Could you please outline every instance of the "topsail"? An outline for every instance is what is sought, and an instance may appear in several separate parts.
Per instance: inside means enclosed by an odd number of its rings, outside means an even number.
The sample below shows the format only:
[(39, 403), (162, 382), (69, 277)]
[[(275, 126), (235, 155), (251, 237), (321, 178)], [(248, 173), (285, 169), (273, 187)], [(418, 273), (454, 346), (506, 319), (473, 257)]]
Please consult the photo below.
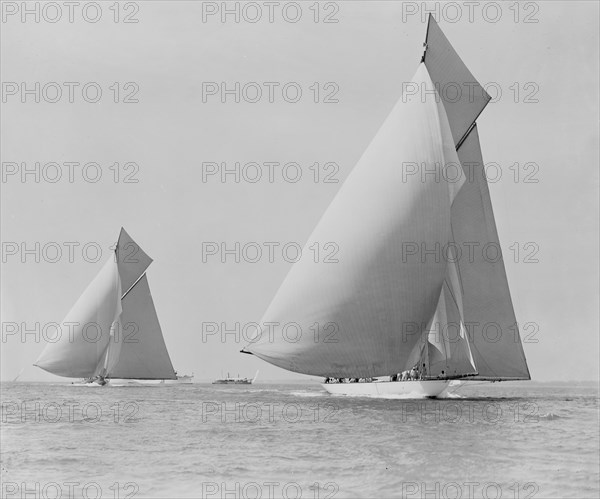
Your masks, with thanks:
[[(499, 244), (474, 122), (490, 99), (446, 39), (430, 15), (425, 54), (408, 88), (420, 90), (403, 94), (329, 206), (306, 243), (301, 259), (293, 265), (261, 321), (266, 327), (244, 350), (282, 368), (302, 373), (337, 378), (366, 378), (399, 373), (417, 363), (428, 363), (432, 374), (457, 377), (466, 376), (485, 379), (530, 379), (516, 324), (503, 262), (490, 262), (481, 257), (469, 260), (455, 250), (452, 258), (426, 258), (408, 253), (407, 248), (458, 248), (470, 241)], [(339, 245), (338, 263), (314, 262), (310, 246), (330, 240)], [(500, 337), (492, 343), (487, 335), (490, 322), (498, 325)], [(415, 166), (428, 176), (406, 174)], [(455, 175), (474, 166), (476, 175)]]

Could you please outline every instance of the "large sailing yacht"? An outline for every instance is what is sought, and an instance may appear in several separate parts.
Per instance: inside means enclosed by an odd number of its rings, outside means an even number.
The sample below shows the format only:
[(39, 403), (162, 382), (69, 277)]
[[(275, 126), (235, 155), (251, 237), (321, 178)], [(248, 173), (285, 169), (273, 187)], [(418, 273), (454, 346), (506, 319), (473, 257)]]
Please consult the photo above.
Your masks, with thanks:
[[(268, 308), (261, 323), (279, 324), (271, 334), (261, 333), (242, 350), (286, 370), (327, 378), (323, 386), (330, 393), (352, 395), (379, 395), (402, 394), (417, 397), (439, 396), (453, 379), (498, 381), (531, 379), (516, 323), (502, 256), (491, 260), (482, 249), (491, 244), (500, 249), (475, 121), (490, 99), (430, 15), (424, 53), (415, 75), (309, 237), (300, 260), (294, 264)], [(320, 241), (335, 241), (340, 249), (338, 263), (314, 262), (308, 248)], [(291, 341), (283, 334), (282, 325), (297, 323), (303, 334)], [(336, 334), (313, 335), (313, 331), (333, 329)]]

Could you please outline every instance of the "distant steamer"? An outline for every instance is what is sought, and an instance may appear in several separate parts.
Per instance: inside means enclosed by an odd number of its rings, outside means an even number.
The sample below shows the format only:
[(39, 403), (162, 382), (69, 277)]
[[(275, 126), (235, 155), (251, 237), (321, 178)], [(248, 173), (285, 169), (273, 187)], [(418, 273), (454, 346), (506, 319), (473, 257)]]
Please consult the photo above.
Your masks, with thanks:
[(259, 371), (257, 371), (253, 379), (245, 378), (239, 378), (239, 373), (237, 378), (230, 377), (229, 372), (226, 378), (220, 379), (215, 380), (212, 384), (252, 384), (256, 380)]

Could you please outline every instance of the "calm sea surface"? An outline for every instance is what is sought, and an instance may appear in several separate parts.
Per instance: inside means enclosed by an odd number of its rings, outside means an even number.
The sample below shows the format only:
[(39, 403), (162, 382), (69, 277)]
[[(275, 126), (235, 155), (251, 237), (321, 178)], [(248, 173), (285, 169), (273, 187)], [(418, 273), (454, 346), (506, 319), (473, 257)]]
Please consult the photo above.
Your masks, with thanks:
[(43, 383), (2, 383), (2, 497), (96, 497), (109, 498), (144, 497), (269, 498), (424, 497), (501, 498), (599, 498), (599, 447), (598, 386), (593, 384), (562, 384), (520, 383), (480, 384), (471, 381), (443, 400), (415, 400), (331, 397), (317, 384), (257, 384), (250, 386), (187, 385), (92, 388)]

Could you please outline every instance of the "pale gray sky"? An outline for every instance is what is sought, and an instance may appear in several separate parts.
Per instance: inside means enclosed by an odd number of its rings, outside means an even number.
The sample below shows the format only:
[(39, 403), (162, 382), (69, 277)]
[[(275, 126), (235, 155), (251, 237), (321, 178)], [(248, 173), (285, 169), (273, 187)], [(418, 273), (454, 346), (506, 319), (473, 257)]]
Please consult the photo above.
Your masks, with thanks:
[[(56, 12), (40, 10), (40, 23), (5, 10), (2, 25), (2, 171), (2, 323), (33, 327), (60, 321), (104, 263), (122, 225), (154, 260), (147, 273), (167, 346), (176, 369), (207, 380), (226, 372), (250, 376), (260, 367), (262, 379), (291, 379), (300, 377), (238, 352), (245, 342), (216, 335), (202, 341), (203, 321), (233, 325), (259, 321), (290, 267), (278, 250), (272, 263), (264, 256), (258, 263), (221, 263), (217, 255), (202, 259), (202, 243), (294, 242), (302, 245), (341, 184), (314, 182), (310, 164), (336, 162), (340, 168), (333, 178), (344, 180), (413, 75), (421, 57), (426, 25), (420, 2), (392, 2), (334, 2), (320, 5), (318, 24), (312, 2), (299, 2), (303, 17), (296, 23), (287, 22), (277, 9), (271, 24), (263, 2), (263, 18), (254, 24), (245, 20), (256, 13), (244, 9), (239, 23), (212, 14), (203, 23), (202, 2), (137, 1), (115, 21), (110, 2), (101, 2), (102, 18), (96, 23), (87, 22), (78, 10), (70, 24), (66, 7), (58, 23), (47, 22)], [(485, 161), (499, 163), (503, 178), (489, 186), (518, 322), (530, 323), (524, 347), (533, 379), (596, 379), (598, 366), (598, 2), (525, 2), (518, 12), (503, 3), (500, 19), (487, 1), (471, 15), (464, 5), (460, 21), (450, 22), (457, 13), (443, 10), (437, 16), (441, 28), (479, 81), (503, 92), (499, 100), (488, 106), (477, 122)], [(275, 167), (275, 182), (220, 181), (217, 175), (203, 181), (203, 162), (297, 162), (304, 177), (296, 183), (287, 182)], [(3, 338), (1, 377), (9, 381), (25, 368), (21, 379), (56, 379), (31, 365), (44, 346), (31, 334), (23, 339), (21, 333)], [(202, 98), (203, 82), (226, 82), (230, 85), (257, 82), (265, 92), (260, 102), (221, 103), (218, 95)], [(9, 82), (33, 84), (57, 82), (64, 94), (57, 104), (21, 95)], [(33, 176), (7, 175), (12, 161), (35, 169), (35, 163), (59, 162), (64, 177), (52, 184), (55, 170), (47, 168), (37, 184)], [(24, 242), (30, 248), (55, 243), (65, 250), (56, 264), (51, 244), (39, 262), (9, 250)], [(81, 167), (74, 167), (74, 181), (69, 183), (67, 162), (98, 163), (103, 176), (96, 184), (84, 180)], [(97, 244), (105, 251), (99, 263), (86, 262), (80, 248), (87, 243)], [(97, 104), (84, 101), (80, 88), (93, 81), (104, 91)], [(283, 100), (281, 87), (293, 81), (304, 91), (298, 103)], [(313, 82), (319, 82), (319, 102), (337, 85), (337, 103), (314, 102)], [(124, 183), (124, 163), (137, 162), (136, 183)], [(136, 88), (125, 83), (136, 83), (138, 104), (120, 102)], [(264, 82), (279, 82), (271, 104)], [(65, 242), (80, 242), (70, 263)], [(64, 82), (77, 82), (71, 104)], [(120, 162), (120, 179), (115, 184), (113, 163)], [(524, 182), (536, 163), (535, 183)], [(55, 87), (47, 86), (46, 101), (55, 98)], [(122, 23), (126, 14), (139, 23)], [(322, 23), (325, 15), (340, 22)], [(115, 104), (115, 81), (120, 91)], [(524, 262), (528, 255), (539, 262)]]

